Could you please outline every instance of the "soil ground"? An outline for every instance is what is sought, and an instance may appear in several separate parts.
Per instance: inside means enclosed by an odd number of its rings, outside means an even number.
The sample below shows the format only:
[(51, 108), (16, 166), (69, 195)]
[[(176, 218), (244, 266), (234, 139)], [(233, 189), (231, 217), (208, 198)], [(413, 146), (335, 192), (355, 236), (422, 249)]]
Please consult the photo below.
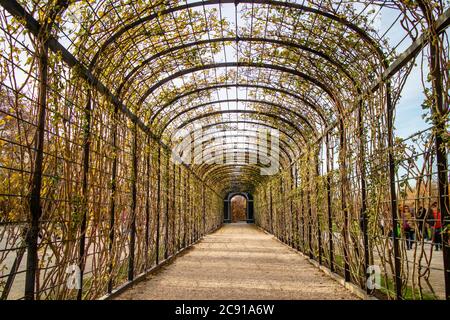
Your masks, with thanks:
[(230, 300), (288, 299), (297, 300), (320, 299), (328, 300), (355, 299), (358, 298), (312, 265), (303, 257), (278, 241), (274, 237), (263, 232), (253, 225), (242, 223), (226, 225), (214, 233), (207, 236), (202, 240), (173, 261), (120, 295), (115, 299), (146, 300), (156, 299), (161, 300), (177, 299), (186, 300), (192, 299), (205, 300), (215, 299)]

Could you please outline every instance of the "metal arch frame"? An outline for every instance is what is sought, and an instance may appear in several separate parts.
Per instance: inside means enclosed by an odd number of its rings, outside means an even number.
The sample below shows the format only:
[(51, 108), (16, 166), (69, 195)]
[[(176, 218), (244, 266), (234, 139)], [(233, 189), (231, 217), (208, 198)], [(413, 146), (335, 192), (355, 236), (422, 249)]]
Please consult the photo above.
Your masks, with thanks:
[[(76, 64), (76, 60), (75, 62), (71, 61), (70, 62), (69, 64), (74, 65), (72, 64)], [(197, 5), (202, 5), (205, 3), (201, 2), (203, 3), (201, 3)], [(281, 4), (282, 6), (283, 4), (284, 3)], [(64, 51), (63, 49), (62, 51)], [(286, 4), (284, 4), (284, 5), (285, 5)], [(339, 19), (338, 18), (338, 20), (339, 20)], [(27, 23), (28, 23), (28, 22), (27, 21)], [(66, 55), (67, 55), (67, 54), (66, 53)], [(67, 59), (66, 58), (66, 60), (67, 60)], [(70, 59), (69, 58), (69, 60), (70, 60)], [(73, 59), (72, 58), (72, 60), (73, 60)]]
[(254, 172), (260, 169), (262, 167), (258, 166), (249, 166), (245, 164), (237, 164), (229, 165), (225, 164), (223, 165), (215, 165), (211, 166), (203, 173), (205, 178), (208, 177), (216, 177), (218, 176), (214, 174), (214, 175), (210, 174), (211, 172), (219, 170), (221, 171), (225, 170), (229, 170), (226, 172), (234, 172), (236, 173), (241, 170), (247, 171), (246, 173), (250, 172)]
[[(239, 133), (238, 137), (246, 137), (254, 139), (258, 138), (254, 133), (258, 130), (250, 129), (243, 128), (241, 129), (227, 129), (223, 130), (219, 129), (209, 131), (206, 133), (201, 135), (197, 140), (199, 143), (203, 143), (203, 141), (207, 141), (215, 139), (220, 139), (227, 138), (227, 134), (231, 132), (231, 131), (235, 131)], [(289, 146), (290, 152), (295, 153), (291, 146), (291, 141), (285, 139), (281, 139), (282, 142)], [(180, 138), (181, 141), (193, 133), (205, 128), (200, 128), (195, 130)], [(294, 143), (296, 142), (290, 136), (286, 135), (286, 137), (290, 139)], [(264, 127), (269, 127), (275, 130), (279, 130), (272, 126), (265, 126), (261, 124)], [(253, 122), (249, 122), (241, 121), (243, 123), (249, 124), (253, 124)], [(226, 123), (233, 123), (233, 121), (229, 121)], [(296, 148), (297, 146), (300, 151), (299, 145), (296, 144)], [(210, 125), (210, 127), (214, 128), (214, 125)], [(284, 131), (280, 130), (280, 132), (284, 134)], [(218, 136), (213, 136), (214, 134), (218, 134)], [(234, 134), (233, 137), (237, 137)], [(259, 123), (254, 123), (257, 124)], [(212, 138), (207, 138), (210, 137)]]
[(238, 163), (236, 164), (210, 164), (204, 165), (204, 168), (202, 168), (201, 175), (205, 178), (209, 176), (212, 171), (218, 170), (222, 170), (226, 168), (234, 172), (238, 172), (237, 170), (242, 173), (241, 169), (251, 171), (255, 171), (265, 167), (262, 166), (257, 164), (249, 166), (248, 164), (242, 163)]
[(234, 189), (234, 187), (230, 188), (229, 188), (231, 184), (237, 185), (241, 187), (245, 187), (249, 190), (251, 190), (253, 185), (259, 184), (262, 183), (263, 179), (259, 179), (259, 180), (253, 178), (249, 179), (249, 176), (247, 176), (243, 177), (242, 182), (238, 183), (233, 183), (233, 179), (229, 177), (230, 173), (231, 172), (227, 172), (221, 173), (220, 172), (215, 174), (215, 176), (219, 178), (213, 179), (208, 181), (215, 184), (219, 182), (221, 182), (223, 185), (219, 192), (220, 193), (224, 192), (226, 190), (230, 190), (230, 191)]
[(146, 59), (128, 73), (118, 88), (117, 93), (119, 95), (121, 94), (124, 87), (128, 82), (130, 80), (134, 78), (138, 71), (153, 61), (166, 55), (173, 53), (173, 52), (195, 46), (206, 44), (238, 41), (247, 42), (258, 42), (282, 45), (288, 48), (293, 48), (311, 53), (312, 54), (323, 59), (328, 62), (339, 70), (359, 89), (359, 86), (342, 64), (336, 61), (326, 54), (320, 51), (292, 41), (259, 37), (220, 37), (222, 38), (207, 39), (195, 41), (172, 47), (157, 53)]
[(242, 162), (243, 163), (234, 163), (230, 164), (224, 163), (226, 164), (205, 164), (198, 166), (199, 170), (199, 174), (204, 178), (208, 176), (212, 170), (214, 170), (218, 168), (229, 168), (242, 167), (246, 169), (244, 170), (250, 169), (254, 171), (262, 168), (266, 168), (264, 166), (260, 164), (256, 164), (250, 165), (246, 163)]
[[(267, 4), (277, 6), (281, 6), (303, 10), (303, 11), (316, 14), (321, 15), (335, 21), (348, 27), (359, 35), (374, 50), (380, 59), (384, 69), (387, 69), (389, 65), (383, 52), (374, 39), (362, 29), (348, 21), (345, 18), (331, 14), (331, 13), (297, 4), (291, 3), (287, 3), (276, 1), (259, 1), (221, 0), (219, 1), (204, 1), (167, 9), (160, 12), (140, 19), (121, 29), (108, 39), (102, 46), (96, 54), (91, 62), (91, 67), (95, 64), (102, 51), (104, 51), (108, 45), (112, 43), (123, 34), (134, 27), (158, 17), (158, 16), (185, 9), (212, 4), (233, 3), (237, 4), (242, 3), (254, 3)], [(326, 90), (328, 88), (322, 87), (313, 81), (311, 81), (328, 93), (339, 109), (340, 109), (340, 101), (334, 97), (334, 95)], [(151, 93), (152, 89), (154, 90), (158, 84), (156, 84), (147, 91), (139, 102), (139, 104)], [(316, 80), (314, 77), (309, 80)], [(240, 63), (236, 63), (238, 68), (239, 64)]]
[(241, 173), (240, 174), (241, 179), (237, 182), (235, 184), (243, 185), (247, 183), (250, 187), (254, 182), (261, 182), (264, 180), (264, 176), (258, 175), (260, 168), (256, 167), (249, 167), (246, 165), (238, 164), (233, 166), (233, 168), (240, 168), (241, 171), (232, 170), (231, 167), (222, 166), (220, 167), (217, 166), (210, 169), (206, 175), (205, 173), (204, 179), (214, 184), (221, 183), (219, 184), (224, 184), (228, 182), (237, 181), (233, 178), (233, 174)]
[(221, 186), (219, 189), (218, 194), (222, 194), (227, 191), (231, 191), (238, 188), (240, 189), (244, 188), (250, 191), (254, 190), (254, 186), (260, 185), (265, 180), (263, 179), (250, 178), (250, 176), (254, 176), (255, 172), (246, 176), (241, 176), (241, 182), (235, 183), (233, 178), (231, 178), (232, 173), (226, 171), (222, 173), (218, 172), (214, 173), (215, 179), (206, 180), (210, 183), (217, 184), (219, 183)]
[[(212, 123), (202, 127), (203, 128), (198, 128), (191, 131), (191, 133), (194, 133), (200, 130), (211, 128), (221, 125), (234, 124), (246, 124), (257, 125), (272, 129), (277, 130), (282, 133), (290, 139), (291, 139), (298, 149), (299, 151), (301, 150), (300, 146), (294, 138), (284, 130), (282, 128), (278, 128), (274, 126), (267, 124), (263, 122), (247, 121), (240, 120), (236, 121), (225, 121)], [(228, 129), (222, 130), (217, 129), (217, 131), (212, 132), (202, 136), (203, 137), (207, 136), (208, 135), (222, 131), (226, 131)], [(185, 135), (182, 139), (186, 138), (186, 136)]]
[[(211, 4), (232, 3), (251, 3), (275, 5), (304, 10), (304, 11), (318, 14), (331, 19), (347, 26), (361, 36), (363, 40), (368, 42), (374, 49), (382, 59), (382, 64), (387, 68), (388, 64), (381, 49), (377, 45), (376, 41), (371, 38), (366, 32), (350, 22), (345, 20), (345, 18), (336, 16), (331, 13), (312, 8), (305, 7), (294, 3), (285, 3), (277, 1), (246, 1), (244, 0), (236, 2), (229, 0), (215, 0), (206, 2), (204, 1), (169, 9), (140, 19), (127, 26), (125, 26), (108, 39), (106, 41), (99, 50), (91, 62), (91, 66), (95, 64), (98, 57), (107, 46), (115, 41), (119, 36), (135, 26), (155, 18), (159, 15), (189, 8)], [(120, 108), (130, 119), (138, 121), (139, 126), (153, 136), (150, 130), (142, 122), (138, 120), (136, 115), (129, 110), (116, 95), (112, 94), (93, 74), (66, 49), (54, 38), (50, 36), (49, 47), (56, 52), (61, 52), (64, 61), (71, 67), (78, 66), (83, 77), (93, 84), (100, 92), (104, 93), (116, 104), (120, 106)], [(34, 34), (37, 34), (41, 28), (38, 22), (29, 14), (23, 8), (16, 0), (5, 0), (0, 4), (16, 17), (25, 19), (23, 24)], [(374, 86), (375, 90), (383, 81), (388, 79), (394, 71), (386, 70)], [(408, 61), (415, 55), (411, 54), (400, 58), (392, 65), (397, 67), (406, 63), (403, 61)], [(417, 48), (423, 43), (427, 42), (425, 38), (417, 43), (413, 43), (412, 47)], [(416, 52), (417, 50), (407, 50)], [(439, 25), (442, 26), (442, 20)]]
[[(228, 150), (228, 153), (231, 154), (236, 153), (240, 155), (241, 156), (237, 159), (240, 161), (241, 159), (244, 163), (246, 161), (245, 156), (243, 156), (244, 153), (252, 151), (252, 153), (256, 155), (258, 150), (259, 149), (253, 148), (235, 148), (237, 149), (232, 149)], [(282, 167), (288, 167), (291, 163), (291, 159), (285, 150), (283, 151), (284, 155), (279, 162), (281, 165), (283, 162), (287, 165)], [(206, 162), (196, 166), (197, 169), (209, 166), (219, 166), (224, 164), (216, 163), (206, 163)], [(209, 161), (213, 161), (218, 160), (224, 155), (222, 154), (218, 155), (215, 155), (209, 159)], [(263, 158), (270, 161), (275, 160), (274, 158), (263, 154), (262, 158)], [(258, 165), (256, 164), (246, 164), (250, 166), (253, 165)], [(232, 143), (228, 144), (229, 145)]]
[[(207, 126), (215, 130), (210, 130), (198, 137), (197, 141), (202, 141), (200, 142), (211, 140), (215, 138), (219, 139), (222, 138), (226, 138), (225, 134), (230, 133), (230, 131), (235, 131), (239, 133), (242, 137), (255, 138), (257, 136), (252, 134), (255, 133), (255, 130), (246, 128), (228, 129), (213, 128), (217, 125), (232, 123), (237, 123), (231, 120), (230, 121), (226, 121), (215, 123), (210, 124)], [(255, 122), (239, 121), (239, 123), (259, 125), (266, 128), (271, 128), (278, 131), (278, 128), (269, 125), (265, 126), (264, 123)], [(178, 138), (182, 140), (188, 136), (193, 134), (195, 137), (195, 133), (206, 128), (204, 127), (198, 128), (193, 130), (186, 135)], [(279, 131), (284, 134), (284, 135), (295, 143), (295, 140), (281, 129)], [(288, 143), (290, 141), (283, 139), (283, 143), (284, 142)], [(296, 143), (296, 148), (297, 146), (300, 150), (300, 146)], [(215, 134), (220, 134), (217, 136), (212, 136)], [(237, 135), (230, 135), (227, 137), (235, 136)], [(293, 151), (292, 147), (290, 147), (290, 150)], [(213, 138), (207, 138), (211, 136)]]
[[(217, 146), (214, 144), (208, 144), (209, 141), (213, 141), (217, 139), (219, 139), (219, 140), (224, 138), (224, 136), (213, 137), (205, 140), (201, 140), (202, 138), (206, 136), (202, 136), (199, 142), (195, 141), (196, 144), (194, 144), (194, 151), (196, 146), (200, 146), (200, 144), (207, 144), (209, 148), (209, 146)], [(255, 136), (251, 136), (243, 134), (232, 135), (233, 138), (252, 138), (253, 140), (251, 144), (254, 145), (254, 141), (259, 137)], [(286, 146), (289, 150), (292, 155), (296, 155), (290, 144), (282, 139), (279, 140), (283, 143), (283, 146)], [(234, 143), (250, 143), (249, 141), (243, 142), (237, 142), (235, 141)], [(250, 130), (247, 132), (256, 132), (254, 131), (250, 131)], [(227, 131), (223, 131), (221, 132), (225, 133)], [(197, 154), (194, 154), (194, 159), (196, 155)], [(217, 131), (220, 133), (221, 131)], [(240, 131), (242, 130), (237, 130)]]
[[(227, 151), (233, 153), (231, 152), (236, 152), (243, 153), (247, 151), (253, 151), (254, 154), (259, 155), (260, 155), (258, 151), (259, 151), (258, 147), (261, 147), (261, 144), (257, 143), (252, 143), (248, 145), (252, 147), (253, 148), (246, 147), (242, 147), (233, 149), (225, 150)], [(212, 147), (221, 146), (219, 145), (226, 146), (230, 146), (236, 143), (237, 142), (229, 142), (224, 144), (210, 145), (206, 148), (201, 149), (200, 152), (196, 153), (193, 156), (194, 164), (197, 157), (199, 157), (201, 152), (205, 151), (207, 149), (211, 149)], [(293, 161), (293, 157), (292, 159), (291, 154), (288, 153), (284, 147), (279, 146), (279, 148), (275, 150), (279, 152), (282, 151), (285, 157), (281, 159), (287, 159), (287, 164), (290, 165)], [(221, 164), (209, 163), (203, 163), (198, 166), (198, 168), (202, 167), (202, 165), (219, 165)], [(261, 155), (267, 160), (273, 160), (273, 158), (269, 156), (265, 155)], [(214, 160), (218, 159), (218, 155), (213, 157), (209, 160), (215, 159)]]
[[(195, 129), (191, 132), (193, 132), (218, 125), (229, 124), (235, 124), (244, 123), (249, 124), (262, 125), (266, 127), (278, 130), (284, 133), (285, 134), (294, 141), (299, 149), (300, 151), (300, 147), (294, 138), (290, 135), (286, 134), (284, 130), (271, 125), (266, 125), (262, 122), (248, 121), (239, 120), (235, 121), (230, 120), (228, 121), (222, 121), (206, 125), (207, 126), (203, 126), (200, 128)], [(283, 122), (290, 126), (289, 127), (293, 129), (302, 136), (299, 131), (299, 130), (295, 125), (288, 121), (284, 119), (279, 119)]]
[[(167, 77), (158, 81), (145, 91), (139, 100), (137, 104), (142, 105), (150, 94), (151, 94), (159, 88), (170, 81), (183, 76), (196, 72), (206, 70), (222, 68), (241, 67), (268, 69), (287, 73), (300, 78), (314, 85), (326, 93), (336, 105), (340, 109), (340, 100), (336, 98), (334, 92), (324, 84), (317, 79), (309, 75), (295, 69), (288, 68), (274, 63), (239, 62), (237, 60), (232, 62), (224, 62), (207, 64), (181, 70), (171, 74)], [(339, 109), (340, 112), (343, 111)]]
[[(267, 4), (273, 6), (285, 7), (295, 9), (314, 14), (320, 15), (346, 26), (359, 35), (373, 50), (381, 61), (381, 65), (386, 69), (390, 66), (382, 50), (374, 39), (364, 30), (344, 18), (322, 10), (304, 6), (299, 4), (268, 0), (208, 0), (184, 5), (167, 9), (150, 15), (137, 20), (122, 28), (104, 42), (93, 58), (89, 67), (90, 71), (94, 67), (102, 52), (111, 44), (123, 34), (131, 29), (156, 18), (163, 15), (183, 10), (201, 6), (221, 4), (238, 4), (242, 3), (257, 4)], [(340, 102), (331, 95), (332, 99), (337, 105), (339, 110), (340, 106)], [(240, 38), (236, 38), (237, 41)]]
[(304, 103), (305, 105), (310, 107), (311, 109), (315, 111), (324, 123), (325, 127), (328, 123), (320, 109), (313, 105), (313, 103), (302, 97), (296, 94), (291, 92), (284, 89), (274, 87), (255, 84), (243, 83), (230, 83), (228, 84), (218, 84), (205, 87), (198, 88), (189, 92), (185, 92), (176, 97), (169, 102), (164, 105), (160, 108), (151, 116), (150, 121), (150, 125), (152, 125), (160, 113), (173, 104), (177, 102), (181, 99), (191, 95), (205, 91), (219, 89), (236, 87), (251, 88), (269, 90), (285, 94)]
[[(60, 55), (62, 59), (70, 69), (76, 69), (82, 79), (83, 79), (91, 86), (96, 89), (99, 93), (104, 95), (121, 113), (138, 127), (166, 151), (170, 151), (170, 148), (154, 134), (148, 126), (116, 95), (99, 79), (92, 73), (90, 68), (88, 68), (81, 62), (53, 36), (48, 36), (46, 45), (51, 51)], [(30, 33), (36, 37), (43, 32), (43, 26), (20, 4), (15, 0), (0, 0), (0, 5), (21, 23)], [(202, 182), (196, 173), (188, 165), (182, 164), (186, 169)], [(210, 190), (218, 195), (216, 191), (210, 185), (205, 184)]]
[(385, 68), (389, 66), (385, 55), (375, 39), (374, 39), (364, 30), (351, 22), (346, 20), (345, 18), (323, 10), (305, 6), (300, 4), (270, 0), (208, 0), (206, 1), (200, 1), (166, 9), (160, 11), (141, 18), (123, 27), (105, 41), (93, 58), (89, 66), (90, 70), (95, 66), (102, 52), (104, 52), (107, 47), (128, 31), (142, 24), (150, 21), (160, 16), (184, 10), (202, 6), (229, 4), (258, 4), (295, 9), (314, 14), (319, 15), (344, 25), (360, 36), (363, 41), (369, 45), (369, 46), (376, 54)]
[[(266, 160), (271, 160), (269, 161), (276, 160), (272, 157), (264, 154), (262, 155), (258, 154), (259, 149), (256, 149), (261, 145), (257, 144), (251, 144), (252, 148), (243, 147), (241, 148), (236, 148), (225, 150), (224, 149), (224, 153), (228, 152), (229, 153), (240, 153), (242, 154), (246, 152), (251, 152), (256, 155), (261, 156)], [(274, 150), (277, 151), (282, 151), (284, 158), (288, 160), (288, 164), (291, 164), (292, 160), (288, 153), (285, 149), (280, 147), (279, 150)], [(221, 158), (219, 157), (224, 155), (222, 154), (217, 154), (219, 155), (215, 155), (208, 159), (210, 161), (217, 160)], [(198, 166), (198, 168), (200, 168), (204, 165), (209, 165), (207, 164), (215, 165), (219, 165), (221, 164), (211, 163), (203, 163)], [(196, 160), (202, 155), (198, 153), (194, 156), (194, 165)], [(233, 142), (230, 142), (222, 145), (226, 146), (229, 146), (233, 144)], [(215, 145), (211, 146), (209, 146), (209, 147), (202, 150), (203, 152), (207, 149), (212, 149), (210, 148), (217, 146)]]
[(225, 182), (224, 180), (224, 184), (220, 190), (220, 192), (221, 196), (225, 196), (224, 195), (237, 189), (243, 190), (247, 190), (250, 192), (254, 192), (254, 187), (253, 189), (247, 180), (245, 183), (238, 185), (234, 185), (230, 180), (226, 180)]
[(248, 192), (230, 192), (224, 199), (225, 201), (225, 199), (229, 201), (234, 197), (240, 195), (244, 196), (247, 200), (247, 201), (251, 201), (254, 199), (250, 199), (249, 195), (248, 197)]
[[(310, 128), (312, 132), (317, 132), (317, 131), (304, 116), (293, 110), (283, 105), (272, 102), (262, 100), (252, 99), (225, 99), (221, 100), (215, 100), (193, 106), (178, 113), (169, 119), (162, 127), (158, 132), (159, 136), (161, 137), (170, 124), (178, 118), (191, 111), (204, 107), (211, 105), (223, 103), (234, 102), (238, 103), (239, 102), (257, 104), (265, 105), (279, 108), (288, 112), (294, 115), (305, 123)], [(240, 110), (239, 108), (235, 110)]]
[[(266, 176), (255, 175), (256, 171), (257, 171), (262, 167), (255, 166), (251, 166), (239, 164), (236, 165), (229, 165), (213, 166), (203, 173), (202, 177), (206, 180), (210, 180), (214, 181), (214, 183), (218, 181), (222, 181), (226, 178), (230, 178), (230, 175), (238, 169), (247, 171), (246, 174), (250, 174), (253, 180), (259, 181)], [(219, 176), (223, 170), (226, 170), (223, 175), (224, 176)], [(212, 179), (207, 178), (212, 176)], [(243, 173), (242, 171), (239, 172)]]
[[(95, 87), (99, 92), (104, 94), (130, 119), (137, 122), (139, 127), (155, 139), (157, 138), (145, 124), (114, 94), (89, 70), (72, 54), (60, 43), (54, 37), (50, 36), (48, 43), (49, 48), (53, 51), (61, 54), (63, 59), (70, 68), (77, 67), (81, 76)], [(386, 69), (380, 77), (380, 78), (374, 81), (369, 92), (373, 92), (391, 78), (393, 74), (413, 58), (415, 57), (420, 50), (429, 41), (423, 34), (419, 39), (410, 46), (390, 67), (385, 58), (381, 60)], [(21, 19), (22, 23), (33, 35), (37, 35), (40, 31), (41, 27), (38, 21), (33, 17), (15, 0), (2, 0), (0, 4), (14, 16)], [(342, 23), (342, 19), (344, 20), (344, 25), (349, 25), (349, 27), (361, 35), (364, 40), (368, 40), (371, 44), (375, 46), (375, 50), (379, 55), (383, 56), (382, 50), (376, 46), (376, 42), (363, 30), (347, 21), (341, 17), (334, 16), (332, 19)], [(277, 2), (278, 5), (301, 9), (311, 12), (311, 10), (316, 11), (323, 16), (329, 16), (330, 13), (310, 8), (304, 8), (298, 4)], [(446, 14), (438, 19), (438, 32), (442, 32), (448, 23), (448, 10)], [(233, 3), (232, 1), (226, 0), (208, 2), (208, 4)], [(267, 1), (241, 1), (241, 3), (267, 3)], [(122, 34), (133, 27), (129, 25), (121, 29)], [(178, 7), (178, 10), (185, 9), (191, 6)], [(134, 24), (139, 25), (143, 19), (134, 22)], [(200, 6), (205, 4), (205, 2), (198, 3), (194, 6)], [(103, 48), (107, 47), (109, 43), (104, 43)], [(116, 40), (110, 38), (110, 44)], [(165, 146), (163, 142), (159, 142), (164, 148)], [(176, 11), (171, 8), (169, 13)], [(271, 0), (269, 4), (276, 5)], [(113, 38), (120, 36), (116, 34)], [(98, 54), (102, 53), (100, 48)], [(157, 14), (152, 17), (156, 18)], [(331, 127), (335, 126), (336, 122)]]
[(178, 130), (179, 130), (190, 124), (191, 124), (196, 121), (202, 119), (206, 117), (222, 114), (233, 113), (241, 113), (256, 114), (260, 115), (265, 116), (272, 119), (277, 119), (287, 124), (296, 130), (299, 134), (301, 136), (305, 139), (303, 135), (301, 130), (290, 121), (279, 116), (279, 115), (271, 113), (266, 113), (260, 112), (253, 110), (223, 110), (219, 111), (211, 112), (207, 113), (203, 113), (202, 115), (192, 118), (189, 120), (181, 124), (177, 129)]
[[(244, 180), (244, 178), (249, 181), (251, 181), (250, 185), (256, 185), (260, 183), (268, 177), (260, 174), (260, 170), (264, 167), (253, 166), (243, 163), (237, 163), (233, 164), (207, 167), (203, 173), (203, 180), (212, 182), (215, 186), (217, 183), (220, 185), (228, 179), (237, 183)], [(236, 179), (236, 176), (239, 176), (239, 179)]]
[[(198, 160), (198, 157), (200, 157), (202, 152), (208, 151), (208, 153), (211, 148), (222, 146), (230, 146), (237, 143), (233, 141), (229, 141), (231, 142), (223, 143), (211, 144), (199, 150), (199, 152), (195, 153), (193, 156), (193, 161)], [(236, 148), (225, 150), (222, 151), (225, 152), (235, 152), (252, 151), (256, 151), (255, 154), (258, 154), (258, 149), (253, 148), (255, 147), (258, 148), (264, 146), (258, 143), (252, 142), (253, 143), (248, 143), (249, 147), (244, 147)], [(292, 159), (289, 153), (285, 148), (280, 146), (278, 149), (274, 149), (274, 151), (278, 152), (282, 151), (284, 154), (290, 161), (291, 163)], [(267, 156), (263, 156), (267, 159), (269, 159), (269, 157)]]
[[(244, 164), (249, 166), (253, 165), (257, 165), (255, 164), (249, 164), (245, 163), (246, 159), (244, 153), (252, 151), (251, 152), (254, 154), (256, 154), (257, 149), (253, 148), (241, 148), (237, 149), (231, 149), (227, 151), (231, 154), (235, 153), (239, 155), (239, 156), (236, 161), (233, 161), (232, 165), (239, 164)], [(202, 172), (201, 169), (208, 167), (216, 166), (220, 166), (224, 164), (216, 163), (204, 163), (199, 165), (195, 167)], [(211, 158), (207, 160), (210, 161), (220, 160), (223, 155), (221, 154), (219, 155), (215, 155), (211, 157)], [(261, 156), (266, 160), (270, 161), (274, 160), (274, 159), (266, 155)], [(285, 156), (282, 160), (291, 159), (287, 156)], [(280, 165), (283, 161), (279, 161)]]

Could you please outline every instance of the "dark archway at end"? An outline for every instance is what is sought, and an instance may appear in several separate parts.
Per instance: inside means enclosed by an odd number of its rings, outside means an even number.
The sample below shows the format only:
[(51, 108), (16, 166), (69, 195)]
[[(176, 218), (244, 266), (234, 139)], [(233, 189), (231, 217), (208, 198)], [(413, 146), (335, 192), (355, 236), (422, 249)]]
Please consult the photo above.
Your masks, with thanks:
[(246, 199), (247, 203), (246, 208), (246, 217), (245, 221), (248, 223), (254, 223), (254, 210), (253, 197), (250, 193), (246, 192), (230, 192), (224, 199), (224, 223), (232, 223), (233, 219), (232, 214), (232, 208), (231, 201), (233, 197), (238, 196), (242, 196)]

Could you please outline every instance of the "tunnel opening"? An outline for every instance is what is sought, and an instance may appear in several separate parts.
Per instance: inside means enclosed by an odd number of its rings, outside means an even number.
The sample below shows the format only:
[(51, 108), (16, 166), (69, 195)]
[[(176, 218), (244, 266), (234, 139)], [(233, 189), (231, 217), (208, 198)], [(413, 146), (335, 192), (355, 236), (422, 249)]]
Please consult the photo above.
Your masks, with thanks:
[(231, 219), (232, 223), (236, 223), (245, 221), (246, 222), (248, 217), (247, 216), (247, 200), (244, 196), (240, 195), (235, 195), (231, 200)]
[(236, 223), (241, 222), (254, 223), (254, 213), (253, 196), (249, 193), (234, 193), (234, 192), (227, 195), (224, 200), (224, 223)]

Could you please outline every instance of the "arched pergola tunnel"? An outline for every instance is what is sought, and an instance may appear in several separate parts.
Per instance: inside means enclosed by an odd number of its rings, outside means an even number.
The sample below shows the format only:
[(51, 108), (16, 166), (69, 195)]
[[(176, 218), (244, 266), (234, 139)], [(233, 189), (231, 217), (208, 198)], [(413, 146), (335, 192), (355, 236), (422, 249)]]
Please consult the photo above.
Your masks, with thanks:
[[(138, 279), (224, 223), (224, 202), (230, 194), (243, 193), (253, 196), (255, 224), (367, 292), (388, 299), (450, 298), (448, 149), (449, 89), (448, 3), (440, 1), (240, 1), (232, 0), (186, 1), (30, 1), (1, 0), (1, 55), (0, 166), (2, 183), (0, 194), (0, 289), (3, 299), (96, 299)], [(418, 57), (422, 59), (416, 90), (425, 91), (423, 107), (428, 127), (408, 137), (400, 137), (395, 126), (396, 108)], [(378, 266), (381, 273), (381, 287), (367, 287), (370, 266)], [(414, 256), (407, 249), (406, 218), (416, 232)], [(433, 244), (442, 244), (442, 253), (435, 253), (423, 236), (425, 228), (434, 231)], [(68, 271), (82, 275), (76, 290), (67, 286)], [(374, 27), (374, 22), (379, 14), (387, 16), (387, 27)], [(424, 216), (419, 216), (421, 208), (432, 208), (435, 201), (439, 216), (432, 209)], [(405, 217), (404, 205), (414, 208), (414, 217)]]

